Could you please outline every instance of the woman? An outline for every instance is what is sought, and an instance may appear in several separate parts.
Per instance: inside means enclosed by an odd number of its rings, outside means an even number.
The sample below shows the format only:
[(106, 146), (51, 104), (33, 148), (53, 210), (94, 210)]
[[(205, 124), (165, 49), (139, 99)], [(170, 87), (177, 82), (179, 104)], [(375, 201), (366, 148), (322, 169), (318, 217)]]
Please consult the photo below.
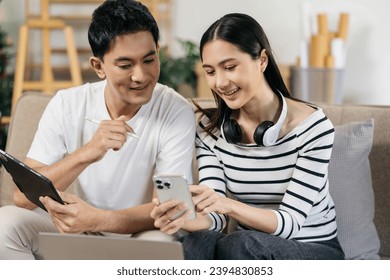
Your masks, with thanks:
[[(264, 31), (254, 19), (244, 14), (227, 14), (210, 26), (201, 39), (200, 50), (204, 70), (217, 104), (217, 109), (200, 109), (204, 116), (199, 123), (197, 131), (197, 156), (199, 172), (199, 186), (190, 186), (197, 213), (196, 220), (186, 220), (188, 213), (173, 221), (169, 217), (186, 206), (177, 201), (160, 204), (155, 200), (156, 207), (151, 214), (160, 230), (171, 234), (181, 229), (192, 232), (181, 238), (187, 259), (343, 259), (344, 255), (337, 238), (337, 231), (335, 207), (329, 192), (328, 169), (334, 138), (334, 128), (321, 109), (295, 99), (291, 97), (283, 81)], [(238, 221), (238, 230), (227, 234), (221, 232), (225, 226), (228, 218)]]

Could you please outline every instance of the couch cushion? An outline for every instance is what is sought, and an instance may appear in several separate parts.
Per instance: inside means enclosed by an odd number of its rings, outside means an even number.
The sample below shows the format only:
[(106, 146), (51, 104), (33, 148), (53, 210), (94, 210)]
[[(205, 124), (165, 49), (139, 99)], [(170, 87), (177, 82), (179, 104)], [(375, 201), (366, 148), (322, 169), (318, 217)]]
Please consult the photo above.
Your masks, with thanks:
[(372, 187), (371, 174), (369, 156), (371, 150), (373, 137), (374, 123), (373, 119), (361, 122), (353, 122), (335, 127), (335, 140), (329, 170), (330, 191), (336, 206), (339, 239), (346, 255), (346, 259), (379, 259), (379, 254), (380, 244), (377, 232), (373, 221), (374, 217), (374, 195)]
[[(25, 92), (19, 99), (12, 114), (8, 134), (6, 146), (6, 151), (23, 162), (27, 153), (37, 129), (39, 120), (44, 110), (52, 96), (37, 92)], [(10, 175), (1, 167), (0, 188), (0, 206), (13, 204), (13, 191), (15, 186)]]
[(389, 217), (390, 201), (390, 172), (386, 171), (390, 169), (390, 131), (389, 127), (390, 117), (390, 106), (368, 105), (360, 105), (346, 104), (342, 105), (326, 104), (322, 106), (326, 114), (335, 126), (352, 122), (364, 120), (371, 118), (375, 120), (373, 143), (369, 159), (370, 163), (373, 189), (375, 194), (375, 218), (374, 220), (380, 241), (380, 255), (382, 259), (390, 259), (390, 221)]

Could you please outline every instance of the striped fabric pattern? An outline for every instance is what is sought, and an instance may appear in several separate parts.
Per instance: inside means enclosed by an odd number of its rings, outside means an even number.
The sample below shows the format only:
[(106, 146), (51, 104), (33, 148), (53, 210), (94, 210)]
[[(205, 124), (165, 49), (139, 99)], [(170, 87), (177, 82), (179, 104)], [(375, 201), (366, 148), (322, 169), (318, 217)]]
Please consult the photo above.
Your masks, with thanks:
[[(204, 132), (202, 128), (208, 120), (205, 116), (200, 122), (197, 129), (196, 145), (199, 174), (199, 184), (209, 186), (222, 195), (230, 195), (239, 201), (254, 207), (270, 209), (275, 213), (278, 219), (278, 228), (273, 234), (286, 239), (293, 239), (305, 242), (328, 240), (335, 237), (337, 232), (335, 207), (329, 193), (328, 170), (334, 137), (334, 126), (319, 107), (317, 110), (297, 127), (277, 141), (273, 147), (259, 147), (255, 145), (237, 145), (226, 143), (218, 130), (211, 136)], [(226, 225), (227, 217), (211, 212), (213, 223), (211, 230), (221, 231)], [(249, 228), (239, 222), (239, 228), (244, 230)]]

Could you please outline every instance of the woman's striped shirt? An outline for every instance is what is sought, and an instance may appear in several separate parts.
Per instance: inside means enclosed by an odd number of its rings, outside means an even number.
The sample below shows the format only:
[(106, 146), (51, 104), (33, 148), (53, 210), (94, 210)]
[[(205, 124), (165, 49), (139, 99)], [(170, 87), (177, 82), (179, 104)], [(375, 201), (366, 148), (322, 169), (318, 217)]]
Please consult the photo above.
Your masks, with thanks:
[[(276, 214), (278, 221), (277, 229), (273, 234), (286, 239), (293, 239), (305, 242), (328, 240), (335, 237), (337, 233), (336, 216), (334, 203), (329, 193), (328, 168), (334, 140), (334, 126), (319, 108), (298, 126), (277, 141), (275, 145), (270, 147), (259, 147), (255, 145), (236, 145), (227, 143), (218, 130), (211, 136), (203, 130), (204, 125), (208, 120), (205, 116), (199, 124), (197, 130), (196, 145), (199, 174), (199, 184), (206, 185), (223, 195), (229, 194), (239, 201), (254, 207), (270, 209)], [(222, 231), (226, 224), (226, 216), (210, 213), (213, 223), (212, 230)], [(239, 223), (239, 229), (249, 229), (244, 225)]]

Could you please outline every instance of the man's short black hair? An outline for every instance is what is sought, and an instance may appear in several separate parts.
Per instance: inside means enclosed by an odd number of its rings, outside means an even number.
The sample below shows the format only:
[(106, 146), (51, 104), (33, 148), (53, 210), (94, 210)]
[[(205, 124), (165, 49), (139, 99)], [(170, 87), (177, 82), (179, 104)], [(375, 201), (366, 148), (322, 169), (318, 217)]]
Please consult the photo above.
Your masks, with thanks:
[(93, 55), (103, 60), (104, 55), (109, 51), (111, 45), (118, 36), (144, 31), (149, 31), (152, 35), (157, 46), (159, 39), (159, 30), (156, 22), (148, 8), (138, 1), (132, 0), (107, 0), (102, 4), (93, 12), (91, 21), (88, 32), (88, 39)]

